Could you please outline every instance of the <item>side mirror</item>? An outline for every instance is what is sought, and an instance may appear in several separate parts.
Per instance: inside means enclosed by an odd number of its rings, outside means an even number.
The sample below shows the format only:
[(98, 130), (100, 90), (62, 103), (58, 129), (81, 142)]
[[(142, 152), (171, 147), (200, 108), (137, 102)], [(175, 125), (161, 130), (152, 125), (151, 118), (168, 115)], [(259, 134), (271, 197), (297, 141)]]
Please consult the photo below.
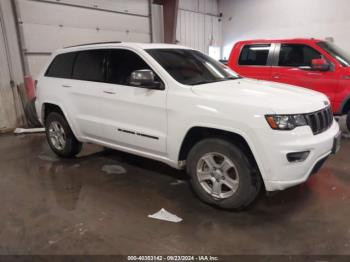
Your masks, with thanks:
[(130, 84), (133, 86), (143, 88), (151, 89), (155, 89), (159, 90), (162, 89), (161, 83), (157, 81), (155, 81), (155, 79), (153, 71), (148, 69), (143, 69), (141, 70), (137, 70), (132, 72), (130, 79)]
[(311, 62), (311, 69), (315, 71), (329, 71), (330, 69), (330, 65), (327, 60), (320, 58), (322, 59), (313, 59)]

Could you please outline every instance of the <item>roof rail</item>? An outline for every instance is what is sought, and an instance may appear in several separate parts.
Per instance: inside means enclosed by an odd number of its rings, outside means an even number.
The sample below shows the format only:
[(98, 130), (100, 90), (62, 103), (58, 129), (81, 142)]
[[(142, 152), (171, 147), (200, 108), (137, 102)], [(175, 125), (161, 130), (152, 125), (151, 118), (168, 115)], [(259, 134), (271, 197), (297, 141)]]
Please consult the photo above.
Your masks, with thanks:
[(89, 43), (76, 45), (64, 47), (65, 48), (79, 47), (82, 46), (94, 45), (101, 44), (112, 44), (123, 43), (120, 41), (110, 41), (108, 42), (101, 42)]

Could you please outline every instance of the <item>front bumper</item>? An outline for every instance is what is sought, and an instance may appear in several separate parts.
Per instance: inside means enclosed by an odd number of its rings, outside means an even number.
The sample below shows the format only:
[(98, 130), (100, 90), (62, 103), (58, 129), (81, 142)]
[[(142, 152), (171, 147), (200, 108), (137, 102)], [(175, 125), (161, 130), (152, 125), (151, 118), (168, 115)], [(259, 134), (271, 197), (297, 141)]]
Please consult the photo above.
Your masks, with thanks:
[[(258, 162), (259, 166), (265, 185), (266, 191), (273, 191), (282, 190), (305, 182), (309, 177), (313, 173), (318, 170), (332, 152), (334, 145), (334, 139), (339, 133), (339, 126), (335, 120), (329, 129), (322, 133), (314, 136), (311, 130), (308, 126), (297, 128), (291, 131), (259, 130), (259, 137), (263, 136), (263, 139), (259, 139), (259, 150), (258, 155), (261, 156)], [(288, 153), (310, 151), (309, 156), (303, 162), (289, 162), (286, 156)]]

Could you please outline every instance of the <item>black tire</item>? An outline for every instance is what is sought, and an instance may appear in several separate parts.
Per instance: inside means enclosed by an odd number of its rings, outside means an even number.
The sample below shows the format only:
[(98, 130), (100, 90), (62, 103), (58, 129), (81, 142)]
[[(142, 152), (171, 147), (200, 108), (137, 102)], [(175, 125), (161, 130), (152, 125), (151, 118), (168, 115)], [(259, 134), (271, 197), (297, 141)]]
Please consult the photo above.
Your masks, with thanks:
[[(71, 158), (77, 155), (81, 151), (82, 147), (82, 143), (79, 142), (74, 135), (68, 123), (65, 118), (62, 114), (55, 112), (53, 112), (48, 114), (46, 118), (45, 123), (46, 134), (47, 140), (51, 148), (59, 157), (66, 158)], [(50, 126), (52, 122), (58, 122), (63, 129), (65, 134), (65, 145), (60, 149), (56, 147), (53, 143), (50, 138), (49, 132)]]
[(346, 125), (347, 123), (347, 128), (348, 130), (346, 131), (350, 132), (350, 109), (347, 114)]
[[(260, 176), (243, 151), (234, 144), (227, 140), (214, 138), (210, 138), (201, 141), (192, 148), (187, 159), (187, 171), (190, 175), (192, 187), (200, 199), (206, 203), (225, 209), (236, 210), (240, 210), (246, 207), (255, 200), (260, 190), (262, 182)], [(239, 178), (238, 187), (232, 196), (225, 198), (216, 198), (206, 191), (202, 186), (197, 176), (197, 166), (202, 157), (213, 152), (215, 152), (225, 156), (233, 163), (237, 171)], [(209, 179), (207, 183), (211, 183)]]

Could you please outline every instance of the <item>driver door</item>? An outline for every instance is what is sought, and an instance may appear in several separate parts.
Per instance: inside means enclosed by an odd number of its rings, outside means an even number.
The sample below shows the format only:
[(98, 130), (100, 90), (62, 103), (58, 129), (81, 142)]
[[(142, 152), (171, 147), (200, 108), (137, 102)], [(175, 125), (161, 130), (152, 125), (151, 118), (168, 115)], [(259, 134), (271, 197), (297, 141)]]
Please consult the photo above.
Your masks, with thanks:
[(156, 90), (131, 86), (129, 83), (131, 73), (136, 70), (145, 69), (152, 69), (139, 55), (132, 51), (124, 49), (110, 49), (108, 57), (106, 82), (102, 87), (99, 106), (100, 106), (100, 117), (103, 121), (100, 131), (107, 142), (139, 150), (145, 151), (159, 155), (165, 155), (166, 151), (167, 117), (166, 106), (166, 90)]
[(282, 44), (277, 47), (278, 60), (277, 65), (272, 67), (272, 81), (284, 83), (298, 86), (311, 89), (326, 94), (332, 102), (337, 87), (338, 81), (337, 75), (332, 69), (328, 71), (317, 71), (311, 70), (311, 61), (314, 59), (319, 59), (324, 57), (319, 52), (310, 46), (303, 44)]

